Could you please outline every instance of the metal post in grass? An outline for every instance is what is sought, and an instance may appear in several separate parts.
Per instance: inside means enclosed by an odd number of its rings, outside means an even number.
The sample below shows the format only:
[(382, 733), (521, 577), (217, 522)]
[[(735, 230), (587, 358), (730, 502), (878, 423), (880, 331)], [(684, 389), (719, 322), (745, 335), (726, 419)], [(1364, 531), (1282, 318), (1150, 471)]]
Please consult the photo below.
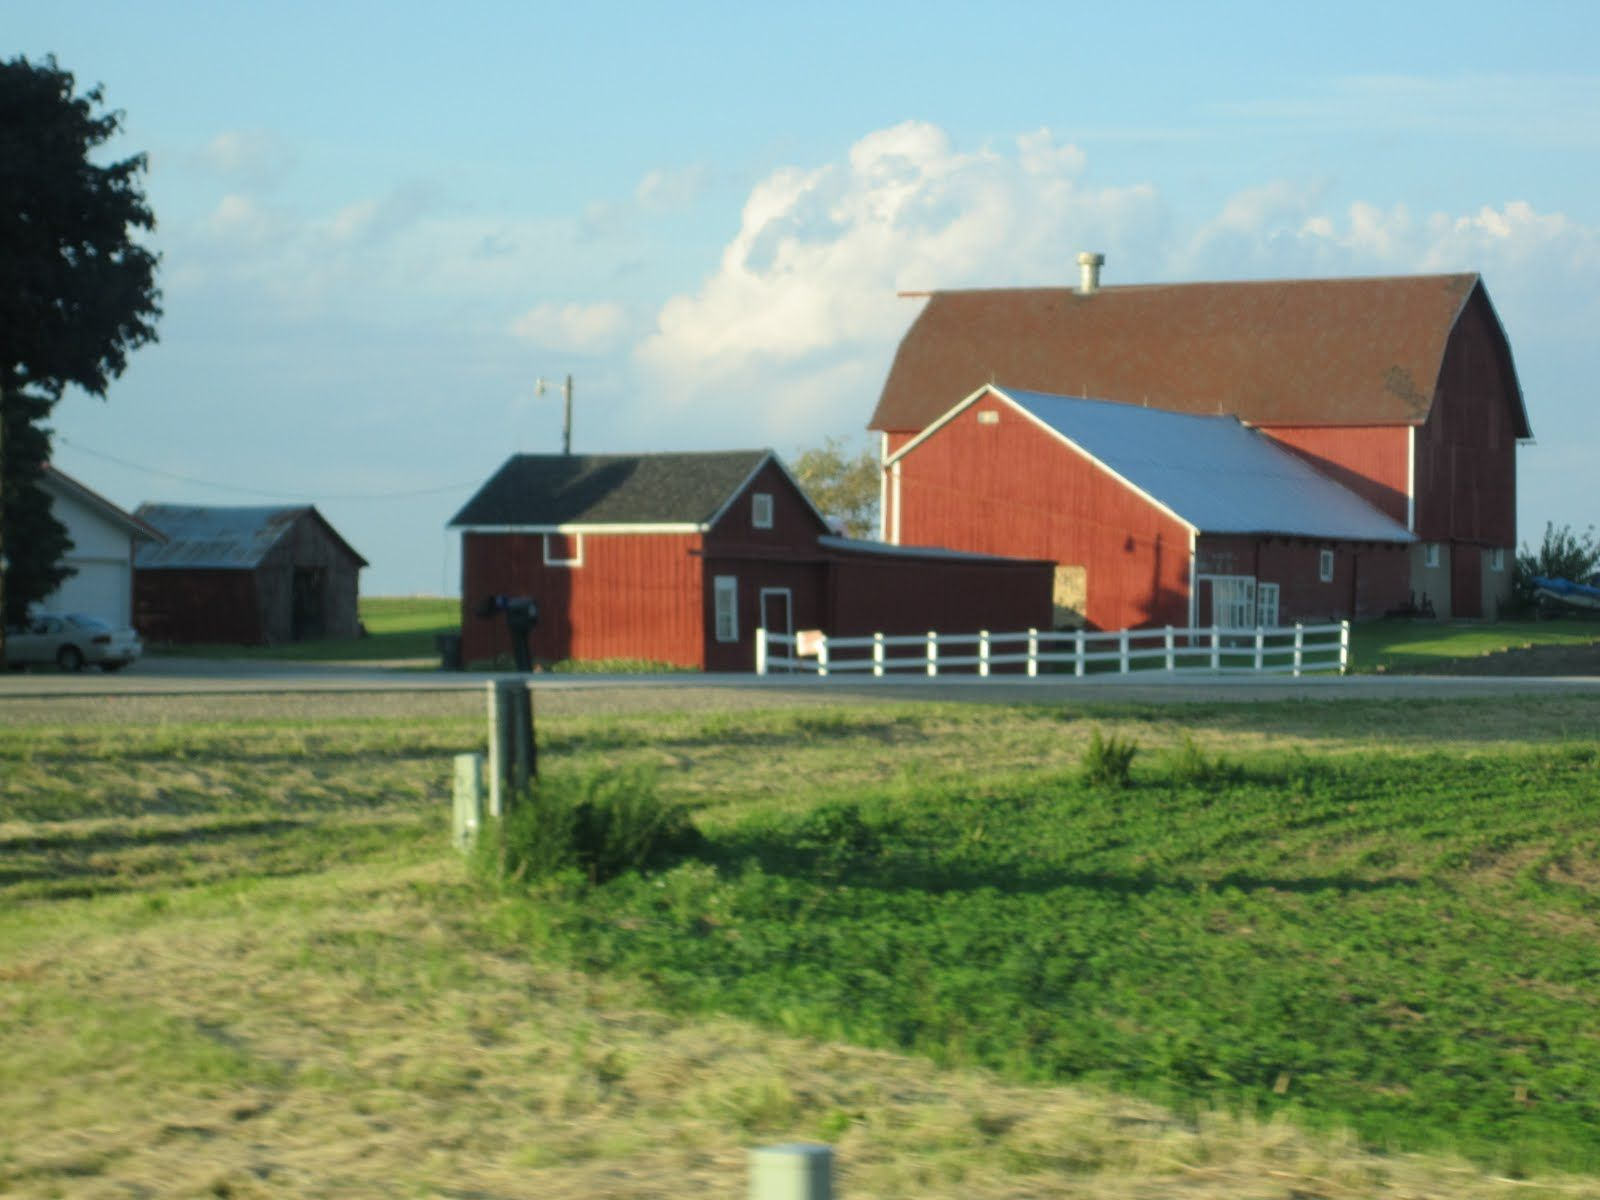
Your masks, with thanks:
[(1074, 675), (1081, 678), (1085, 672), (1085, 632), (1080, 628), (1075, 633), (1074, 639), (1075, 645), (1075, 654)]
[(1219, 626), (1213, 625), (1211, 629), (1211, 668), (1214, 673), (1220, 671), (1221, 665), (1220, 630)]
[(1036, 678), (1038, 671), (1038, 661), (1039, 641), (1037, 628), (1030, 627), (1028, 631), (1027, 652), (1027, 676)]
[(1339, 670), (1341, 675), (1348, 674), (1350, 669), (1350, 621), (1346, 619), (1340, 622)]
[(882, 677), (884, 673), (885, 652), (884, 643), (884, 635), (881, 631), (873, 633), (873, 646), (872, 650), (873, 660), (873, 676)]
[(767, 630), (759, 627), (755, 632), (755, 673), (759, 676), (765, 676), (768, 672), (768, 643)]
[(831, 1147), (822, 1144), (794, 1143), (753, 1149), (748, 1152), (749, 1176), (749, 1200), (833, 1200), (833, 1153)]
[(1130, 670), (1130, 637), (1129, 630), (1125, 628), (1120, 631), (1119, 644), (1119, 663), (1120, 673), (1127, 674)]
[(1175, 634), (1173, 626), (1167, 625), (1164, 629), (1164, 638), (1163, 643), (1165, 654), (1165, 668), (1168, 673), (1175, 671)]
[(926, 652), (927, 667), (926, 672), (929, 677), (938, 676), (938, 658), (937, 654), (938, 636), (936, 631), (929, 631), (927, 635)]
[(1255, 640), (1254, 668), (1257, 673), (1261, 673), (1264, 666), (1264, 657), (1265, 639), (1264, 628), (1258, 624), (1256, 629)]
[(990, 675), (990, 635), (988, 630), (981, 630), (979, 634), (979, 655), (978, 673), (982, 678)]
[(465, 753), (454, 756), (453, 791), (453, 842), (458, 850), (465, 852), (471, 848), (482, 825), (484, 809), (484, 756), (477, 753)]
[(1297, 678), (1301, 676), (1303, 665), (1304, 633), (1304, 627), (1302, 622), (1295, 622), (1295, 628), (1293, 663), (1293, 675)]

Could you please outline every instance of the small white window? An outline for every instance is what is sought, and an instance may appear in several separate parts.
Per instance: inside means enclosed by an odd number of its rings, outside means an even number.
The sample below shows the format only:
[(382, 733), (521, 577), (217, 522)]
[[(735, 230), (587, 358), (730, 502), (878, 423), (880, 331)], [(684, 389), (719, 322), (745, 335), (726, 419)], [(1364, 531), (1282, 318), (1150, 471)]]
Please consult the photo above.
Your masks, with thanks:
[(1489, 552), (1489, 567), (1492, 572), (1502, 572), (1504, 569), (1504, 548), (1492, 548)]
[(1330, 549), (1324, 549), (1320, 551), (1319, 564), (1319, 578), (1322, 583), (1331, 582), (1334, 577), (1334, 568), (1335, 560), (1334, 551)]
[(1440, 547), (1438, 543), (1427, 543), (1424, 548), (1424, 565), (1428, 568), (1437, 568), (1440, 564)]
[(738, 642), (737, 604), (737, 578), (730, 576), (718, 576), (714, 578), (715, 637), (718, 642)]
[(574, 568), (583, 566), (583, 549), (582, 534), (565, 534), (560, 532), (543, 534), (543, 563), (547, 566), (570, 567)]
[(752, 522), (754, 527), (758, 529), (771, 529), (773, 525), (773, 499), (771, 494), (765, 493), (753, 493), (752, 498)]
[(1257, 625), (1269, 629), (1279, 626), (1279, 584), (1262, 582), (1257, 585)]
[(977, 422), (981, 425), (997, 425), (999, 422), (999, 413), (992, 410), (984, 410), (977, 413)]

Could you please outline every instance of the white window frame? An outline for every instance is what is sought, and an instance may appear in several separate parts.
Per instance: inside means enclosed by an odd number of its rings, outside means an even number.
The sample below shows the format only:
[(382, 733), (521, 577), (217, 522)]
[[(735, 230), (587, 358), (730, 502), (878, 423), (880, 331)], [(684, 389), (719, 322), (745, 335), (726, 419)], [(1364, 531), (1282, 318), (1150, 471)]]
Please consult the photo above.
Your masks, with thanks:
[(752, 526), (757, 529), (772, 529), (774, 521), (774, 508), (772, 494), (758, 492), (752, 494)]
[(1505, 552), (1503, 547), (1494, 547), (1489, 550), (1489, 571), (1498, 573), (1504, 571)]
[[(543, 562), (545, 566), (576, 568), (583, 566), (583, 533), (558, 534), (544, 533), (541, 537)], [(553, 535), (569, 538), (576, 549), (576, 557), (563, 559), (551, 557), (550, 539)]]
[(1266, 628), (1278, 628), (1280, 615), (1280, 585), (1275, 582), (1258, 582), (1256, 590), (1256, 620), (1258, 626)]
[(738, 641), (738, 595), (737, 578), (733, 576), (716, 576), (713, 581), (714, 589), (714, 638), (719, 643), (733, 643)]
[(1335, 571), (1335, 552), (1329, 548), (1322, 548), (1319, 554), (1319, 580), (1323, 583), (1333, 582)]
[(1211, 624), (1222, 629), (1251, 629), (1255, 627), (1256, 611), (1256, 580), (1249, 576), (1209, 575), (1201, 577), (1211, 583)]
[(1425, 543), (1423, 556), (1425, 568), (1439, 568), (1441, 559), (1439, 543)]

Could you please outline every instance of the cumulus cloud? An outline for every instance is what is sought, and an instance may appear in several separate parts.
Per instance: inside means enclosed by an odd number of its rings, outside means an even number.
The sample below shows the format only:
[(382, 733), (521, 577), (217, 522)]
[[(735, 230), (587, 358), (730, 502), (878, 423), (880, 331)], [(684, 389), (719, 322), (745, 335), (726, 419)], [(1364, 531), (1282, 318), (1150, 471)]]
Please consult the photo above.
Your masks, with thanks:
[(511, 322), (510, 331), (515, 336), (546, 348), (581, 354), (595, 354), (614, 349), (627, 331), (627, 314), (621, 305), (603, 302), (591, 304), (542, 304), (521, 314)]
[(194, 160), (206, 170), (258, 187), (270, 186), (280, 180), (293, 166), (296, 156), (292, 147), (283, 139), (269, 130), (227, 130), (217, 135), (194, 156)]
[(1073, 278), (1073, 257), (1081, 249), (1129, 250), (1133, 261), (1166, 218), (1153, 187), (1087, 188), (1079, 180), (1085, 156), (1046, 129), (1024, 134), (1008, 146), (960, 152), (938, 126), (912, 120), (858, 139), (841, 163), (777, 169), (751, 188), (737, 232), (724, 249), (717, 268), (695, 291), (672, 297), (661, 306), (654, 329), (637, 350), (636, 361), (652, 385), (670, 401), (705, 404), (708, 386), (761, 387), (765, 426), (776, 433), (788, 420), (785, 405), (815, 413), (839, 403), (835, 390), (849, 380), (857, 421), (865, 415), (898, 337), (915, 312), (896, 292), (934, 287), (1059, 282)]

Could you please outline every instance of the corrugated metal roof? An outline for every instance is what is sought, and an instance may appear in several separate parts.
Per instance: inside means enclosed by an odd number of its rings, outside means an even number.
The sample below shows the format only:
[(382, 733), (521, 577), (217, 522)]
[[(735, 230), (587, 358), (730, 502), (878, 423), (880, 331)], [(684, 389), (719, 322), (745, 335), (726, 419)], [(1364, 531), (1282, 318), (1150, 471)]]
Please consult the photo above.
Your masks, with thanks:
[(366, 563), (311, 506), (279, 507), (223, 507), (147, 504), (141, 505), (134, 514), (160, 531), (169, 539), (162, 545), (142, 545), (137, 548), (135, 564), (138, 569), (254, 569), (298, 520), (310, 516), (363, 567)]
[(1226, 534), (1278, 534), (1330, 540), (1410, 542), (1415, 538), (1401, 525), (1279, 445), (1230, 416), (1198, 416), (1124, 404), (1001, 388), (993, 389), (1203, 533)]
[[(1256, 424), (1418, 424), (1429, 416), (1450, 334), (1466, 304), (1476, 296), (1493, 311), (1477, 274), (1106, 287), (1088, 296), (1066, 287), (934, 292), (900, 344), (870, 428), (918, 432), (974, 389), (993, 380), (1052, 394), (1078, 395), (1194, 413), (1231, 413)], [(1531, 436), (1519, 390), (1515, 398), (1519, 437)]]
[(602, 525), (702, 525), (715, 516), (771, 453), (765, 449), (727, 452), (620, 455), (517, 455), (510, 458), (450, 521), (452, 527), (540, 527)]

